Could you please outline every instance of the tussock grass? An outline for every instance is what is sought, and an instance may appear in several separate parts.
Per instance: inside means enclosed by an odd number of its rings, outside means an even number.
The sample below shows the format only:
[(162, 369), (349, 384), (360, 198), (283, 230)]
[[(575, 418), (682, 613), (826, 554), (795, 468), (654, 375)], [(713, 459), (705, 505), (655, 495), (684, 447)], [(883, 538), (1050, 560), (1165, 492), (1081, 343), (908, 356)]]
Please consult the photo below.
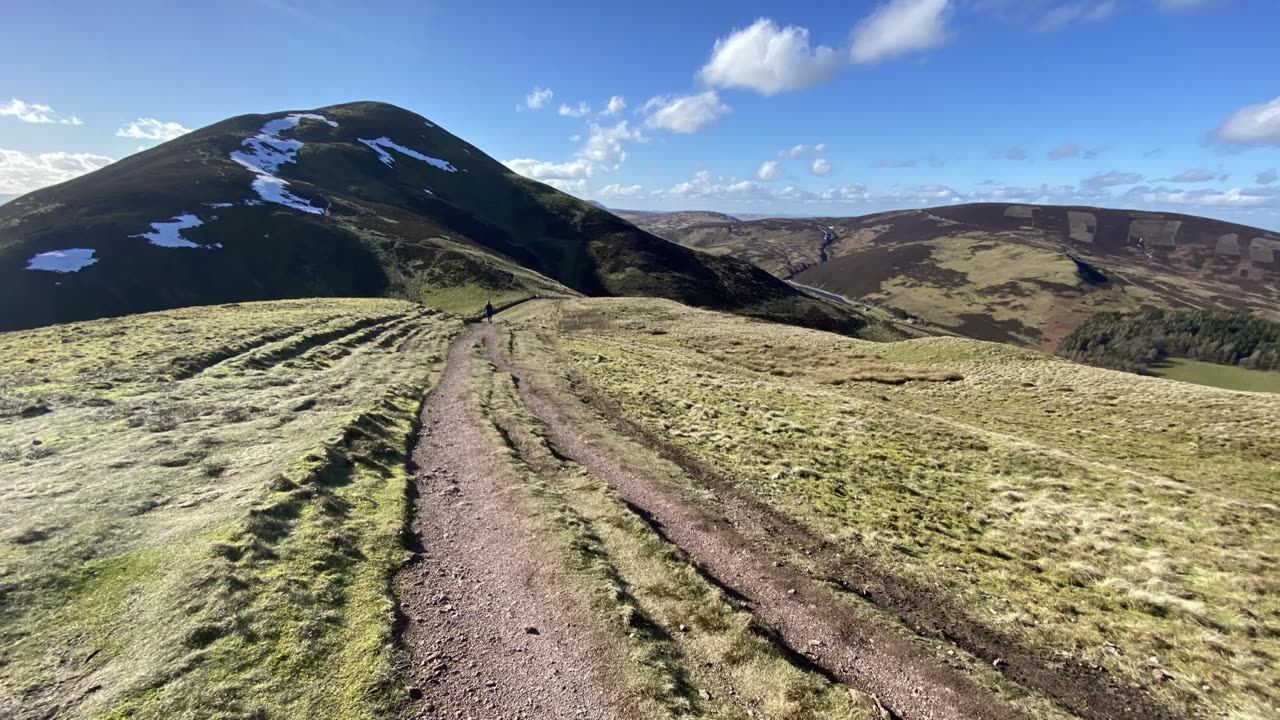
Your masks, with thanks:
[[(1280, 668), (1280, 533), (1275, 522), (1280, 494), (1280, 398), (1230, 392), (1085, 367), (1030, 351), (948, 337), (876, 344), (793, 328), (767, 326), (656, 301), (593, 300), (525, 305), (510, 315), (518, 330), (561, 336), (557, 349), (582, 376), (617, 402), (631, 420), (655, 432), (822, 535), (925, 585), (946, 587), (958, 605), (1031, 647), (1101, 666), (1176, 708), (1243, 718), (1269, 718), (1280, 705), (1280, 692), (1270, 680)], [(829, 383), (822, 380), (838, 372), (858, 373), (871, 362), (881, 372), (960, 374), (957, 382)]]
[(441, 368), (444, 348), (461, 324), (399, 301), (322, 299), (197, 308), (0, 334), (0, 408), (48, 407), (43, 414), (4, 413), (0, 422), (0, 716), (121, 718), (278, 717), (354, 718), (384, 716), (393, 709), (396, 661), (391, 640), (391, 576), (405, 552), (400, 540), (406, 509), (405, 448), (422, 394)]

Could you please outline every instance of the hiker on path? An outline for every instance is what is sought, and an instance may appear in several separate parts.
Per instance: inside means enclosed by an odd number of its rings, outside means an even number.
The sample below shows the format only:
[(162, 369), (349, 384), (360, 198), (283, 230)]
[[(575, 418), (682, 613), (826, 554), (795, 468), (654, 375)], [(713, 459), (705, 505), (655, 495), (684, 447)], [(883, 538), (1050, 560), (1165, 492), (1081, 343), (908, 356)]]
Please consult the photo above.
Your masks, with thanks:
[(491, 301), (486, 303), (484, 310), (485, 316), (488, 322), (492, 324), (492, 318), (494, 311)]

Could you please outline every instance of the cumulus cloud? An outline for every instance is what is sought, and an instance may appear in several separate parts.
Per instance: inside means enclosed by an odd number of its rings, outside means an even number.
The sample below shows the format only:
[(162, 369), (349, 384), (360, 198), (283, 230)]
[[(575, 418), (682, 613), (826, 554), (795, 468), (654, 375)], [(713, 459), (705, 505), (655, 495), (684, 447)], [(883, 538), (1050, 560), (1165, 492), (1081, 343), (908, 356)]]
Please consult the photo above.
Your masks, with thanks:
[(528, 158), (518, 158), (506, 161), (506, 166), (516, 173), (538, 180), (579, 196), (588, 191), (587, 181), (598, 174), (616, 171), (627, 157), (624, 142), (641, 141), (646, 139), (640, 131), (629, 126), (628, 121), (622, 121), (614, 125), (604, 126), (592, 123), (586, 139), (570, 160), (563, 162), (554, 162)]
[(1259, 173), (1256, 177), (1256, 183), (1260, 185), (1268, 185), (1275, 182), (1280, 179), (1280, 175), (1278, 175), (1276, 169), (1273, 168)]
[(570, 106), (565, 104), (561, 104), (557, 113), (562, 116), (577, 118), (583, 117), (590, 113), (590, 107), (585, 101), (581, 101), (575, 106)]
[(1280, 96), (1271, 101), (1242, 107), (1228, 116), (1214, 132), (1210, 138), (1222, 143), (1234, 145), (1280, 145)]
[(1145, 178), (1140, 174), (1131, 172), (1111, 171), (1106, 173), (1097, 173), (1082, 181), (1081, 187), (1090, 190), (1099, 190), (1103, 188), (1122, 185), (1132, 185), (1140, 182)]
[(770, 181), (778, 178), (781, 174), (781, 167), (779, 162), (772, 160), (767, 160), (762, 163), (756, 173), (756, 177), (760, 180), (765, 181)]
[(713, 123), (730, 111), (730, 107), (721, 101), (714, 89), (699, 94), (683, 96), (660, 96), (652, 98), (645, 104), (643, 109), (647, 114), (646, 123), (648, 127), (665, 129), (673, 132), (686, 134), (695, 132), (703, 127)]
[(50, 106), (36, 103), (28, 103), (13, 97), (8, 103), (0, 104), (0, 116), (6, 116), (13, 117), (24, 122), (39, 124), (56, 123), (79, 126), (84, 122), (74, 115), (66, 116), (55, 113)]
[(1167, 179), (1168, 182), (1181, 183), (1199, 183), (1211, 181), (1217, 177), (1216, 173), (1201, 169), (1190, 169)]
[(850, 57), (853, 62), (864, 64), (877, 62), (913, 52), (943, 45), (948, 39), (948, 33), (945, 26), (950, 5), (949, 0), (891, 0), (858, 24), (852, 32)]
[(553, 90), (536, 86), (526, 96), (524, 102), (516, 106), (518, 110), (535, 110), (543, 108), (551, 101), (554, 96)]
[(43, 187), (63, 182), (104, 167), (113, 162), (112, 158), (93, 154), (60, 152), (33, 154), (0, 148), (0, 194), (21, 194)]
[(825, 176), (831, 173), (833, 169), (831, 162), (825, 158), (819, 157), (814, 160), (811, 166), (811, 172), (817, 176)]
[(613, 116), (618, 114), (628, 107), (624, 97), (615, 95), (610, 98), (601, 114), (604, 116)]
[(612, 171), (628, 157), (623, 144), (627, 141), (645, 141), (644, 136), (639, 130), (631, 127), (627, 121), (621, 121), (614, 125), (602, 126), (594, 123), (590, 124), (590, 133), (577, 156), (605, 166)]
[(778, 154), (780, 157), (795, 158), (809, 151), (809, 146), (802, 144), (798, 144), (788, 149), (779, 151)]
[(702, 81), (713, 87), (750, 89), (767, 96), (801, 89), (821, 83), (832, 77), (844, 62), (839, 53), (828, 46), (810, 47), (809, 32), (806, 28), (794, 26), (779, 27), (769, 18), (761, 18), (749, 27), (735, 30), (729, 35), (716, 41), (711, 57), (699, 74)]
[(139, 118), (116, 130), (116, 135), (120, 137), (152, 141), (169, 141), (192, 131), (179, 123), (171, 121), (163, 121), (153, 118)]

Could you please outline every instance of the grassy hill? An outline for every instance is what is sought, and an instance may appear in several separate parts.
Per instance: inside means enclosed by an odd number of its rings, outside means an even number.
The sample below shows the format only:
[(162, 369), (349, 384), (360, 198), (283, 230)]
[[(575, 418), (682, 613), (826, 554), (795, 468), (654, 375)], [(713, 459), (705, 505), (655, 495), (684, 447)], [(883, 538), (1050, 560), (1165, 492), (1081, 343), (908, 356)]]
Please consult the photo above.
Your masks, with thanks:
[(407, 553), (400, 540), (408, 505), (406, 451), (422, 396), (440, 372), (448, 342), (461, 328), (460, 321), (403, 301), (377, 299), (307, 300), (193, 308), (0, 334), (0, 705), (2, 717), (370, 717), (394, 707), (391, 577)]
[(659, 228), (659, 219), (637, 220), (690, 247), (746, 259), (780, 277), (856, 300), (876, 303), (925, 320), (942, 329), (972, 337), (1050, 349), (1088, 317), (1099, 311), (1129, 312), (1150, 308), (1185, 309), (1242, 309), (1280, 318), (1280, 235), (1255, 228), (1187, 215), (1093, 208), (996, 204), (974, 204), (882, 213), (857, 218), (775, 218), (752, 221), (681, 224)]
[[(940, 702), (960, 693), (994, 717), (1081, 718), (1267, 717), (1280, 699), (1271, 678), (1280, 649), (1274, 561), (1280, 396), (1236, 393), (1079, 365), (1034, 351), (952, 337), (876, 343), (652, 299), (583, 298), (525, 303), (478, 329), (412, 303), (385, 299), (314, 299), (199, 307), (0, 333), (0, 716), (20, 718), (418, 717), (438, 692), (471, 703), (465, 684), (486, 668), (466, 664), (466, 644), (406, 645), (405, 623), (458, 633), (456, 587), (489, 588), (487, 575), (450, 576), (441, 547), (414, 548), (413, 507), (457, 508), (438, 533), (484, 530), (490, 503), (507, 503), (557, 582), (540, 604), (573, 603), (573, 636), (598, 639), (596, 666), (565, 668), (577, 677), (610, 677), (609, 692), (656, 718), (711, 716), (870, 720), (917, 698)], [(441, 455), (414, 466), (408, 450), (433, 432), (441, 447), (468, 438), (460, 454), (491, 458), (503, 492), (488, 500)], [(502, 613), (482, 620), (478, 646), (512, 642), (531, 651), (566, 639)], [(474, 437), (417, 410), (453, 376), (453, 399), (482, 432)], [(906, 669), (929, 667), (927, 688), (884, 671), (866, 687), (859, 669), (906, 658)], [(477, 716), (516, 715), (529, 700), (506, 706), (478, 679)], [(448, 594), (398, 579), (414, 556)], [(525, 555), (487, 552), (479, 563), (496, 572)], [(689, 540), (733, 536), (732, 553)], [(837, 617), (847, 633), (804, 624)], [(435, 666), (437, 681), (408, 684)]]
[(409, 299), (452, 310), (475, 312), (490, 298), (499, 303), (533, 295), (645, 295), (854, 332), (864, 323), (850, 312), (810, 299), (744, 263), (693, 252), (655, 237), (600, 208), (513, 173), (475, 147), (420, 116), (390, 105), (365, 101), (304, 111), (240, 116), (206, 127), (77, 179), (26, 195), (0, 207), (0, 330), (193, 305), (310, 296), (386, 296)]
[[(659, 301), (602, 299), (531, 304), (512, 312), (515, 344), (527, 354), (540, 347), (545, 367), (574, 369), (571, 392), (589, 397), (598, 409), (690, 472), (678, 480), (688, 496), (716, 508), (740, 494), (779, 512), (755, 537), (754, 553), (771, 553), (830, 583), (845, 604), (889, 617), (907, 636), (1021, 705), (1029, 717), (1269, 717), (1280, 700), (1273, 678), (1280, 649), (1274, 558), (1280, 490), (1274, 480), (1280, 444), (1280, 397), (1232, 392), (1084, 366), (1034, 351), (958, 338), (934, 338), (875, 344), (792, 328), (768, 327)], [(1144, 696), (1169, 709), (1161, 716), (1140, 709)], [(1132, 704), (1107, 710), (1103, 698), (1110, 691)]]

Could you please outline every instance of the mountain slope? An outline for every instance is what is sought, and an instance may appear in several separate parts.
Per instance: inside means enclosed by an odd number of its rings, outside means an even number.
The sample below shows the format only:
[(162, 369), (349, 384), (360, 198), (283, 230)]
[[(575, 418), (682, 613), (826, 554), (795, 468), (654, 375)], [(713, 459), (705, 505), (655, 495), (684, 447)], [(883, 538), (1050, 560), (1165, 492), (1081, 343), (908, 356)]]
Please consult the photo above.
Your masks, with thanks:
[(663, 234), (688, 246), (746, 259), (781, 277), (848, 297), (879, 303), (968, 336), (1049, 349), (1094, 312), (1148, 309), (1243, 309), (1280, 317), (1280, 235), (1256, 228), (1187, 215), (1080, 207), (975, 204), (883, 213), (853, 218), (768, 219), (748, 222), (695, 224)]
[(801, 295), (755, 267), (691, 251), (648, 234), (604, 210), (513, 173), (481, 151), (416, 114), (385, 104), (362, 101), (301, 112), (240, 116), (209, 126), (80, 178), (26, 195), (0, 208), (0, 330), (198, 304), (308, 296), (390, 296), (412, 299), (453, 310), (475, 312), (488, 298), (498, 302), (536, 294), (645, 295), (852, 332), (863, 324), (857, 316)]

